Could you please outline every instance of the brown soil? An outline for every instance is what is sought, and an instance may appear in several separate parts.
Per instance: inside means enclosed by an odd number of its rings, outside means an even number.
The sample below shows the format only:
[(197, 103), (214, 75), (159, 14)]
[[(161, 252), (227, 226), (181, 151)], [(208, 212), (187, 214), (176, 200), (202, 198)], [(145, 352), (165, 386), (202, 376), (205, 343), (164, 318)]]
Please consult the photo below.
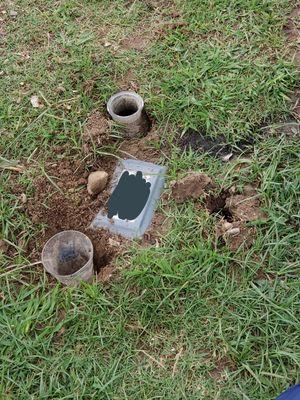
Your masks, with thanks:
[[(85, 178), (88, 173), (84, 173), (81, 168), (74, 168), (71, 162), (63, 160), (59, 165), (55, 163), (48, 166), (47, 170), (47, 174), (60, 190), (59, 192), (45, 176), (40, 176), (34, 180), (35, 192), (33, 198), (29, 198), (25, 206), (27, 213), (33, 222), (45, 225), (46, 227), (42, 235), (34, 242), (30, 243), (29, 250), (35, 260), (39, 259), (41, 250), (45, 242), (53, 235), (63, 230), (67, 230), (71, 229), (78, 230), (88, 235), (93, 243), (95, 256), (94, 261), (96, 272), (104, 265), (108, 264), (117, 254), (118, 250), (109, 246), (108, 239), (111, 235), (103, 230), (96, 231), (89, 228), (90, 223), (100, 208), (104, 206), (109, 196), (109, 186), (97, 197), (92, 198), (87, 192), (85, 182)], [(108, 158), (104, 158), (97, 160), (91, 167), (91, 171), (100, 168), (108, 172), (110, 181), (115, 165), (115, 160)]]
[(173, 2), (169, 1), (148, 1), (147, 6), (151, 10), (146, 19), (144, 19), (135, 27), (134, 32), (129, 34), (120, 41), (120, 50), (134, 50), (140, 52), (147, 50), (152, 45), (161, 37), (165, 34), (166, 30), (174, 29), (187, 26), (186, 22), (181, 20), (181, 14), (177, 11)]
[(224, 190), (217, 194), (211, 194), (205, 198), (205, 204), (206, 208), (210, 214), (216, 214), (221, 218), (220, 222), (216, 225), (216, 244), (226, 244), (230, 251), (235, 252), (242, 247), (245, 249), (249, 249), (254, 242), (256, 235), (256, 231), (255, 227), (247, 226), (247, 222), (259, 219), (266, 220), (266, 215), (260, 208), (260, 202), (256, 190), (257, 189), (250, 185), (245, 186), (243, 194), (234, 195), (230, 193), (230, 190)]
[(0, 239), (0, 253), (6, 254), (7, 250), (8, 250), (8, 246), (4, 240)]
[(229, 197), (226, 200), (226, 207), (229, 211), (235, 220), (247, 222), (248, 221), (259, 220), (257, 219), (266, 220), (266, 215), (260, 208), (260, 201), (257, 196), (256, 191), (248, 194), (240, 194)]
[[(46, 241), (52, 236), (60, 231), (73, 229), (85, 233), (92, 241), (94, 248), (94, 263), (95, 269), (98, 274), (97, 280), (104, 283), (114, 279), (118, 276), (115, 264), (116, 257), (124, 251), (130, 243), (128, 240), (104, 230), (93, 230), (89, 228), (91, 222), (99, 210), (106, 206), (111, 191), (110, 184), (117, 160), (113, 157), (101, 157), (91, 162), (92, 156), (88, 150), (88, 155), (83, 163), (79, 160), (74, 162), (64, 146), (57, 146), (54, 152), (62, 161), (48, 162), (45, 167), (45, 172), (34, 179), (34, 185), (35, 191), (32, 197), (28, 196), (23, 204), (23, 209), (35, 224), (41, 224), (44, 228), (39, 236), (35, 237), (28, 245), (26, 251), (28, 257), (32, 261), (40, 260), (41, 251)], [(141, 139), (124, 140), (121, 144), (121, 150), (119, 155), (123, 158), (135, 157), (146, 161), (157, 162), (161, 156), (161, 151), (152, 148), (151, 144), (160, 140), (159, 136), (154, 129), (147, 136)], [(90, 139), (94, 141), (98, 148), (104, 144), (109, 144), (111, 139), (107, 136), (108, 121), (98, 112), (94, 112), (88, 120), (85, 129), (86, 144), (90, 144)], [(153, 244), (157, 245), (160, 236), (167, 225), (164, 218), (160, 213), (156, 213), (149, 229), (140, 242), (141, 247)], [(104, 170), (109, 174), (107, 187), (97, 196), (90, 196), (87, 191), (87, 178), (91, 171)], [(23, 187), (12, 182), (11, 189), (14, 194), (21, 196), (24, 191)]]
[(256, 235), (256, 231), (255, 227), (247, 227), (246, 223), (240, 221), (229, 223), (227, 221), (221, 220), (219, 224), (217, 225), (216, 230), (216, 238), (222, 238), (226, 244), (230, 251), (235, 252), (242, 247), (244, 250), (250, 248), (254, 242)]
[(184, 178), (180, 180), (171, 183), (172, 196), (177, 203), (182, 203), (189, 199), (197, 199), (210, 189), (212, 189), (214, 185), (212, 179), (203, 173), (199, 173), (193, 172), (188, 175)]
[(290, 48), (291, 55), (294, 62), (297, 66), (300, 66), (300, 48), (299, 44), (300, 38), (300, 6), (296, 6), (289, 15), (287, 24), (284, 28), (284, 33), (286, 37), (287, 46)]
[(124, 140), (121, 144), (119, 148), (120, 153), (123, 158), (133, 158), (151, 162), (155, 163), (158, 162), (162, 155), (162, 151), (154, 148), (152, 144), (156, 144), (160, 143), (161, 139), (154, 126), (149, 133), (144, 137), (140, 139), (130, 139)]
[(87, 154), (90, 152), (92, 146), (100, 147), (109, 144), (109, 136), (108, 132), (109, 126), (109, 122), (107, 118), (98, 111), (95, 110), (89, 117), (86, 123), (83, 135), (83, 143), (84, 141), (83, 147), (84, 153)]
[(228, 358), (226, 356), (215, 362), (215, 367), (209, 374), (214, 380), (219, 381), (224, 380), (224, 374), (226, 370), (232, 371), (236, 369), (235, 368), (233, 362)]
[(132, 90), (136, 92), (138, 92), (140, 87), (134, 74), (131, 70), (128, 70), (123, 76), (118, 79), (116, 83), (117, 83), (119, 89), (122, 90)]

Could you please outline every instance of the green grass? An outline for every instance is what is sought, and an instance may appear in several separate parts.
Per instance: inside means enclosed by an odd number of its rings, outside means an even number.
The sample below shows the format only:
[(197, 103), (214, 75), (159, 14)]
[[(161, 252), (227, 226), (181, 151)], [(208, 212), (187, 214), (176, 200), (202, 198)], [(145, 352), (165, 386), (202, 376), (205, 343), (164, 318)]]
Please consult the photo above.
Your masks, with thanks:
[[(0, 147), (2, 157), (26, 163), (26, 171), (17, 177), (7, 170), (1, 171), (0, 200), (1, 236), (9, 242), (14, 255), (9, 257), (0, 252), (1, 305), (0, 320), (0, 399), (198, 399), (273, 400), (282, 390), (300, 379), (299, 312), (300, 308), (299, 261), (299, 144), (297, 139), (278, 135), (263, 137), (260, 124), (289, 114), (288, 100), (299, 81), (295, 68), (291, 63), (282, 30), (292, 5), (288, 0), (257, 1), (253, 0), (157, 1), (78, 1), (16, 0), (13, 6), (7, 2), (1, 8), (6, 35), (2, 37), (0, 91)], [(26, 215), (11, 186), (13, 176), (30, 199), (34, 191), (33, 177), (39, 174), (47, 159), (56, 160), (55, 146), (67, 144), (70, 158), (82, 159), (82, 133), (86, 119), (93, 109), (103, 109), (106, 101), (130, 70), (162, 135), (172, 146), (172, 153), (165, 161), (168, 165), (168, 182), (192, 169), (209, 174), (226, 189), (234, 184), (239, 192), (247, 183), (258, 183), (263, 208), (269, 219), (258, 225), (256, 241), (250, 250), (231, 253), (226, 247), (215, 249), (214, 227), (218, 217), (209, 215), (189, 202), (177, 207), (171, 200), (162, 208), (173, 224), (159, 247), (139, 248), (134, 245), (118, 263), (122, 271), (121, 280), (108, 286), (88, 285), (73, 289), (51, 284), (39, 265), (26, 267), (30, 260), (24, 249), (29, 241), (40, 234), (40, 229)], [(245, 160), (238, 159), (227, 165), (206, 155), (178, 152), (174, 140), (190, 127), (204, 130), (210, 135), (224, 134), (231, 144), (251, 133), (257, 141), (253, 154)], [(164, 22), (162, 34), (141, 52), (122, 47), (122, 39), (143, 32), (153, 32)], [(33, 109), (30, 102), (31, 95), (39, 95), (45, 106), (41, 109)], [(16, 18), (8, 16), (11, 9), (19, 12)], [(178, 20), (186, 23), (182, 26), (172, 27)], [(107, 41), (116, 46), (102, 46)], [(93, 150), (98, 156), (103, 149)], [(221, 371), (216, 380), (216, 368)]]

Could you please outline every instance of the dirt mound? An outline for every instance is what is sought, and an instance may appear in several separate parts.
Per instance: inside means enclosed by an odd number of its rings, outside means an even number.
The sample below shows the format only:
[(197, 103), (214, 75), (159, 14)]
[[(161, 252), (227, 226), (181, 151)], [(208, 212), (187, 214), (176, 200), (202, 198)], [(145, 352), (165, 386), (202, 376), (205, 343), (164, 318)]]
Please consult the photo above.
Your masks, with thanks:
[(92, 146), (101, 147), (109, 143), (109, 136), (108, 132), (109, 124), (109, 120), (103, 115), (99, 111), (94, 111), (89, 117), (87, 121), (84, 129), (83, 138), (84, 145), (83, 147), (85, 154), (89, 153)]
[(260, 219), (262, 220), (266, 219), (266, 215), (260, 208), (260, 201), (256, 192), (255, 191), (245, 193), (231, 196), (226, 199), (226, 207), (229, 211), (235, 220), (242, 221), (246, 222)]
[(203, 195), (207, 191), (213, 187), (213, 183), (211, 179), (206, 175), (202, 173), (193, 172), (188, 175), (184, 178), (180, 180), (171, 182), (172, 197), (174, 198), (177, 203), (182, 203), (189, 199), (196, 199)]

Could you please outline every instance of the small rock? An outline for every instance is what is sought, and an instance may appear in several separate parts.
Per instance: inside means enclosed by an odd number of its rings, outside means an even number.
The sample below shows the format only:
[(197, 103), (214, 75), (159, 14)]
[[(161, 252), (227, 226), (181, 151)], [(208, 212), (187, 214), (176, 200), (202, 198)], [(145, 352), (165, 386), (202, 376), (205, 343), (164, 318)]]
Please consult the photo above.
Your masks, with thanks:
[(10, 16), (14, 18), (18, 15), (17, 11), (13, 10), (12, 9), (9, 13)]
[(205, 174), (195, 172), (188, 175), (184, 178), (180, 180), (171, 183), (171, 188), (173, 197), (177, 203), (182, 203), (188, 199), (196, 199), (205, 193), (205, 190), (208, 190), (214, 186), (212, 179)]
[(23, 193), (20, 195), (20, 199), (23, 204), (25, 204), (27, 201), (27, 197), (25, 193)]
[(87, 190), (90, 195), (95, 195), (103, 191), (106, 186), (108, 179), (108, 174), (104, 171), (95, 171), (90, 174), (88, 178)]
[[(43, 107), (43, 103), (41, 102), (40, 101), (39, 97), (35, 95), (33, 95), (32, 97), (31, 95), (30, 101), (34, 109), (35, 108), (41, 108)], [(21, 86), (22, 81), (20, 84)]]
[(226, 232), (228, 230), (232, 227), (232, 223), (225, 221), (224, 222), (222, 226)]
[(6, 254), (4, 253), (6, 253), (8, 249), (8, 245), (6, 243), (3, 239), (0, 239), (0, 253)]
[(222, 221), (216, 226), (216, 235), (217, 239), (222, 237), (228, 248), (233, 252), (237, 251), (240, 247), (247, 249), (251, 247), (254, 242), (256, 235), (256, 231), (255, 227), (248, 227), (245, 222), (239, 221), (234, 222), (229, 224), (231, 225), (230, 229), (226, 229), (226, 222)]
[(234, 236), (239, 234), (240, 232), (240, 228), (236, 227), (237, 228), (233, 228), (226, 231), (227, 236), (228, 235), (230, 235)]

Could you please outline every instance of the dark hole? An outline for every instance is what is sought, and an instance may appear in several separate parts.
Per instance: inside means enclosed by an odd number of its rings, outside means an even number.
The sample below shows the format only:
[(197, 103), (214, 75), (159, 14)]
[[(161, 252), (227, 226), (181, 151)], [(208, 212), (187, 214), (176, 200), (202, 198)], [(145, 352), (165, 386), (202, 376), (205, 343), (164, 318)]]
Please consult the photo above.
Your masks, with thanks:
[(206, 206), (210, 214), (216, 214), (221, 217), (222, 217), (229, 222), (233, 222), (233, 217), (231, 212), (230, 212), (226, 206), (226, 200), (229, 195), (228, 191), (224, 190), (218, 195), (211, 195), (207, 197), (206, 202)]
[(123, 99), (114, 105), (114, 113), (120, 116), (128, 116), (132, 115), (138, 111), (138, 107), (136, 103), (136, 102), (131, 99)]
[(115, 215), (124, 220), (133, 220), (138, 217), (145, 206), (149, 197), (151, 184), (144, 179), (141, 171), (137, 171), (136, 175), (131, 174), (131, 176), (127, 170), (122, 175), (108, 202), (108, 217), (111, 218)]

